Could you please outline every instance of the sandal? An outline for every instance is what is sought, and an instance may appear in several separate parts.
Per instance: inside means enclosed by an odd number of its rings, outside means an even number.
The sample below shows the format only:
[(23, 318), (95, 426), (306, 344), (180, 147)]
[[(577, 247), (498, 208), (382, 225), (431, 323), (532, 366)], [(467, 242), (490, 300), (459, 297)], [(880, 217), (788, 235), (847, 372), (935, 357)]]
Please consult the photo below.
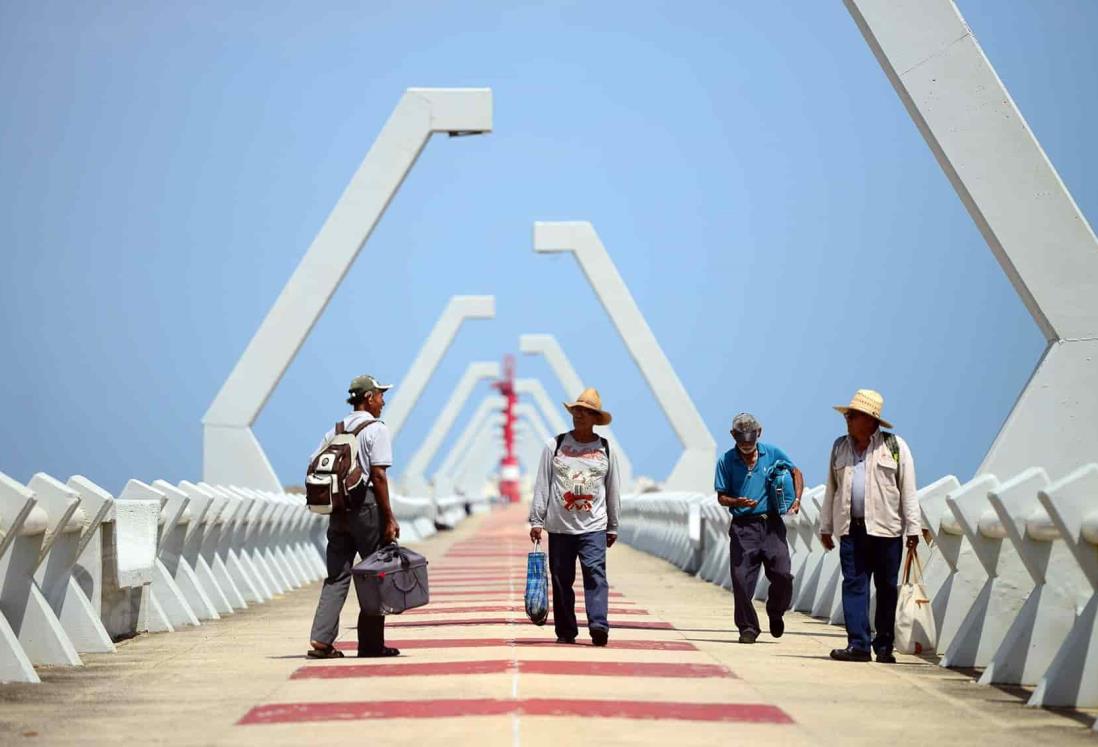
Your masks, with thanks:
[(319, 659), (338, 658), (344, 658), (344, 653), (340, 650), (329, 644), (327, 647), (322, 649), (312, 648), (306, 654), (307, 658)]
[(400, 653), (399, 649), (391, 647), (382, 647), (381, 651), (369, 652), (364, 652), (360, 651), (358, 654), (358, 658), (371, 658), (394, 657), (399, 655)]

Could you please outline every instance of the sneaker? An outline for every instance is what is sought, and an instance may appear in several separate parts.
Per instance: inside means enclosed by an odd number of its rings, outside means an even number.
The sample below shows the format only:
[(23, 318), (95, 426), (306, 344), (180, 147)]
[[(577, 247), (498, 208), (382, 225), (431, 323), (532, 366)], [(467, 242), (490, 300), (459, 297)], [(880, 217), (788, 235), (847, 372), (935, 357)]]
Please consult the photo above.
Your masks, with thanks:
[(775, 638), (780, 638), (784, 633), (785, 628), (784, 624), (784, 620), (782, 616), (769, 616), (769, 626), (770, 634)]
[(842, 649), (835, 649), (830, 652), (830, 658), (840, 661), (863, 662), (867, 662), (871, 661), (871, 656), (869, 651), (856, 649), (852, 645)]
[(400, 652), (398, 648), (384, 646), (379, 650), (361, 650), (357, 653), (359, 658), (385, 658), (399, 656)]
[(752, 644), (756, 642), (757, 636), (758, 634), (749, 630), (740, 632), (738, 642), (742, 644)]
[(891, 651), (884, 650), (876, 651), (876, 662), (881, 663), (892, 664), (896, 663), (896, 659)]
[(599, 628), (594, 628), (590, 630), (593, 646), (602, 647), (607, 645), (608, 637), (608, 630)]

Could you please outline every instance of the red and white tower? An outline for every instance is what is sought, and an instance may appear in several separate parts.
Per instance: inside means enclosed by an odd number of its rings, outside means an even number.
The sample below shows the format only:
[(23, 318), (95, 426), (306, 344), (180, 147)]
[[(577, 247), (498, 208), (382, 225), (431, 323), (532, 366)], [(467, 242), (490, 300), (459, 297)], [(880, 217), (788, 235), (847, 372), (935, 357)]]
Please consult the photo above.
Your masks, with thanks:
[(520, 473), (519, 464), (514, 451), (514, 443), (515, 407), (517, 400), (514, 384), (514, 357), (508, 354), (503, 361), (503, 377), (493, 385), (506, 400), (503, 429), (504, 455), (500, 464), (499, 491), (501, 496), (512, 502), (520, 502)]

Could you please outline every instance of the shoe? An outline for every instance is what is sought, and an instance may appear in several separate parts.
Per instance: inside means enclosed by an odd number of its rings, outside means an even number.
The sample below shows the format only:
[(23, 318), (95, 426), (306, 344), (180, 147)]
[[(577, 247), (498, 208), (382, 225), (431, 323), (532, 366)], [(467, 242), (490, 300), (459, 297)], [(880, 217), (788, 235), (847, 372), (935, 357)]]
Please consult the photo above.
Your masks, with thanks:
[(830, 653), (830, 658), (840, 661), (865, 662), (871, 661), (871, 657), (870, 652), (857, 649), (851, 646), (841, 649), (833, 649)]
[(599, 628), (594, 628), (590, 630), (593, 645), (599, 647), (603, 647), (607, 645), (608, 637), (608, 630)]
[(575, 644), (575, 638), (573, 637), (569, 638), (557, 636), (556, 643), (561, 644)]
[(785, 628), (784, 624), (784, 620), (782, 616), (769, 616), (769, 628), (771, 636), (775, 638), (780, 638), (784, 633)]
[(343, 658), (345, 653), (331, 645), (328, 645), (323, 648), (312, 648), (306, 653), (307, 658), (321, 659), (336, 658)]
[(738, 642), (742, 644), (752, 644), (756, 642), (757, 637), (757, 633), (747, 630), (749, 631), (744, 631), (739, 634)]
[(876, 662), (881, 663), (892, 664), (896, 663), (896, 659), (891, 651), (881, 650), (876, 653)]
[(398, 656), (400, 653), (399, 649), (391, 647), (382, 647), (382, 649), (378, 651), (359, 651), (358, 656), (360, 658), (385, 658)]

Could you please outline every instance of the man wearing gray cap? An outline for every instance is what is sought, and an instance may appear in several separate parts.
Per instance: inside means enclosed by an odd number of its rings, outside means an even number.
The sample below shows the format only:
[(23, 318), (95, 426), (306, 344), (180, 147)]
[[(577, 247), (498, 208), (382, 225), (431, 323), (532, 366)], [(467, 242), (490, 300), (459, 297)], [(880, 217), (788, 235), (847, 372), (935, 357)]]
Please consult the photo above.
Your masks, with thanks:
[[(729, 509), (731, 515), (730, 536), (730, 566), (734, 600), (734, 620), (739, 632), (739, 643), (753, 644), (760, 631), (759, 620), (752, 601), (761, 564), (770, 583), (766, 607), (771, 635), (777, 638), (784, 633), (783, 614), (791, 605), (793, 579), (785, 526), (781, 517), (782, 513), (797, 513), (803, 486), (803, 475), (780, 448), (759, 441), (762, 431), (761, 423), (749, 413), (742, 413), (734, 417), (731, 432), (736, 445), (720, 457), (716, 466), (715, 485), (718, 502)], [(786, 482), (790, 480), (793, 496), (788, 496)], [(792, 501), (782, 501), (783, 493)]]
[[(339, 619), (351, 582), (356, 553), (364, 559), (377, 550), (379, 546), (399, 537), (399, 526), (390, 506), (386, 471), (392, 464), (391, 436), (388, 427), (379, 418), (385, 404), (384, 393), (392, 386), (379, 384), (373, 376), (363, 375), (353, 379), (349, 388), (347, 402), (354, 410), (328, 432), (311, 459), (315, 459), (338, 433), (354, 434), (357, 441), (357, 462), (363, 473), (370, 476), (362, 488), (351, 492), (348, 508), (330, 513), (327, 535), (326, 563), (327, 572), (312, 625), (310, 658), (338, 658), (344, 655), (333, 645), (338, 632)], [(399, 649), (384, 646), (384, 616), (367, 615), (360, 611), (358, 622), (358, 657), (389, 657), (399, 655)]]

